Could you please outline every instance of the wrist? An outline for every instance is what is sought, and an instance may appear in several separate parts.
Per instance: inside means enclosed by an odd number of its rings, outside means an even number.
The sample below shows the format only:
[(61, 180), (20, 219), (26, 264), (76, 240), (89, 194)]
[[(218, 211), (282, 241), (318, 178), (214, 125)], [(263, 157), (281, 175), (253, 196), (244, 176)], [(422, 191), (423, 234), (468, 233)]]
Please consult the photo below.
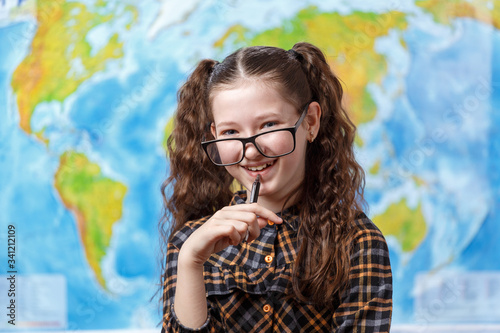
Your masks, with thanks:
[(183, 251), (181, 247), (178, 258), (178, 266), (179, 266), (186, 269), (195, 270), (203, 270), (203, 266), (204, 262), (199, 261), (201, 260), (196, 260), (196, 256), (192, 254), (188, 251)]

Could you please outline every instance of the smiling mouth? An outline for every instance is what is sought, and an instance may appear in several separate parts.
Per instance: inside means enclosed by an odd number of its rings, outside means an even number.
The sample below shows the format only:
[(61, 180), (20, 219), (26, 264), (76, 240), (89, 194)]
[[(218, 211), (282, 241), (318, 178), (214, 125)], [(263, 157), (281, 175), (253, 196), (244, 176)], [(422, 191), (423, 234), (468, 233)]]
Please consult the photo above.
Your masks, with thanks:
[(249, 167), (244, 167), (247, 169), (251, 171), (261, 171), (267, 168), (268, 167), (273, 165), (275, 161), (271, 161), (273, 162), (269, 162), (269, 163), (257, 166)]

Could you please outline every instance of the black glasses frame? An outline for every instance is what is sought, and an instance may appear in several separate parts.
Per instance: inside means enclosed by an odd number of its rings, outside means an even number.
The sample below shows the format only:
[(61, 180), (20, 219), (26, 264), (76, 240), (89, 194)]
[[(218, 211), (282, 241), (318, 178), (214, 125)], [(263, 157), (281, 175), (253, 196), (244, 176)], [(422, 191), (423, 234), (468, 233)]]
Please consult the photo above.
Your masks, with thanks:
[[(308, 102), (304, 107), (301, 115), (293, 127), (283, 128), (269, 131), (262, 133), (257, 134), (250, 137), (244, 138), (234, 138), (220, 139), (205, 141), (201, 142), (202, 147), (206, 154), (209, 158), (211, 162), (218, 166), (227, 166), (234, 165), (240, 163), (244, 159), (246, 150), (246, 143), (252, 143), (259, 153), (268, 158), (272, 158), (285, 156), (291, 154), (295, 150), (296, 144), (296, 139), (295, 135), (299, 127), (306, 116), (309, 105), (312, 102)], [(263, 135), (282, 131), (287, 131), (291, 133), (293, 138), (293, 147), (291, 151), (287, 153), (279, 155), (275, 155), (269, 156), (262, 152), (258, 145), (255, 141), (258, 137)], [(243, 147), (243, 151), (242, 156), (240, 160), (236, 162), (226, 164), (222, 164), (214, 162), (210, 156), (208, 150), (208, 146), (211, 144), (224, 141), (240, 141)]]

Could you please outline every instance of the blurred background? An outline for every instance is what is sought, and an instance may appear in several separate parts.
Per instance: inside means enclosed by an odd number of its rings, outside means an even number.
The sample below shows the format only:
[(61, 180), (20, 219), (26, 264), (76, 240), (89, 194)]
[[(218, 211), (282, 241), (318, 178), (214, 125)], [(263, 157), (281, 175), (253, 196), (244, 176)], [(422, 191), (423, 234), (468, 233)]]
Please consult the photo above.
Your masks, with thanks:
[[(358, 128), (356, 154), (366, 173), (366, 198), (370, 207), (367, 213), (384, 233), (389, 244), (394, 280), (393, 332), (500, 331), (500, 2), (489, 0), (298, 1), (187, 0), (179, 1), (124, 1), (4, 0), (0, 2), (0, 244), (0, 330), (118, 330), (157, 331), (161, 316), (157, 297), (152, 299), (157, 289), (159, 266), (157, 223), (162, 209), (160, 186), (168, 171), (163, 144), (172, 127), (171, 118), (176, 106), (176, 92), (201, 58), (221, 59), (238, 48), (250, 45), (270, 45), (290, 49), (296, 41), (308, 41), (320, 47), (345, 85), (346, 103)], [(16, 306), (15, 327), (8, 323), (9, 305), (13, 298)], [(15, 297), (8, 294), (13, 274)], [(14, 238), (15, 250), (8, 247)]]

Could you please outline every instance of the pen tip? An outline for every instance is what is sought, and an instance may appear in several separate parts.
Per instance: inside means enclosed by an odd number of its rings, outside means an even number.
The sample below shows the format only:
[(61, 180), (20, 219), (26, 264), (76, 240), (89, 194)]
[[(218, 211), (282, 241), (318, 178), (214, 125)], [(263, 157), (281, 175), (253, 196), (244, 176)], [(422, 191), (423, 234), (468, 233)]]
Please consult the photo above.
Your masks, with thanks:
[(260, 182), (261, 178), (260, 174), (258, 175), (257, 176), (255, 180), (256, 182)]

